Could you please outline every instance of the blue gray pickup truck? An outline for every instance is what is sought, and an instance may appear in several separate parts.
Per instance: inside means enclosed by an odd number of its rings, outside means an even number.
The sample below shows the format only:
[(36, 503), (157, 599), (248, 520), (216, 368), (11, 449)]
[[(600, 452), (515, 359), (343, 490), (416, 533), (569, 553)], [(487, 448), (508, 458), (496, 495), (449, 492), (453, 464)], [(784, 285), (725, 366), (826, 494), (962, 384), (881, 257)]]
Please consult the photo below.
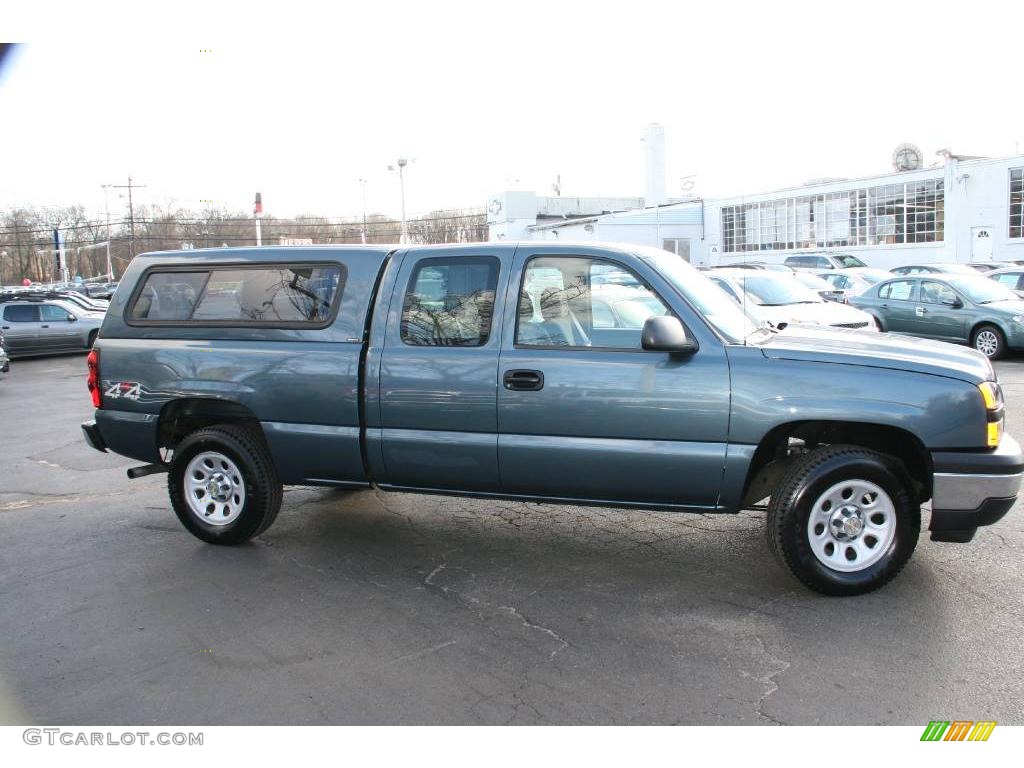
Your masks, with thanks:
[(899, 573), (917, 545), (926, 501), (932, 540), (964, 543), (1014, 506), (1024, 465), (1019, 445), (1003, 431), (1004, 398), (989, 360), (972, 350), (940, 342), (847, 330), (756, 327), (722, 291), (673, 254), (645, 247), (536, 242), (410, 247), (274, 247), (149, 253), (135, 259), (119, 284), (88, 362), (95, 418), (82, 426), (89, 445), (143, 461), (128, 477), (167, 471), (170, 502), (184, 527), (205, 542), (236, 545), (266, 531), (279, 511), (286, 483), (706, 513), (767, 508), (767, 543), (781, 563), (808, 587), (827, 594), (852, 595), (878, 588)]

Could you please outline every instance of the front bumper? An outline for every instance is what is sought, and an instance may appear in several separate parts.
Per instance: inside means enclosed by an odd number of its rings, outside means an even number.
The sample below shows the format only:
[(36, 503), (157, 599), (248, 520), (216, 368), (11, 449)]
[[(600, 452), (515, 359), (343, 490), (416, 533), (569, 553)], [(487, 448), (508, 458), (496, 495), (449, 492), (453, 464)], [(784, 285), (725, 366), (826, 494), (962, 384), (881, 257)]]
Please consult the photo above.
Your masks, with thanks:
[(1024, 475), (1024, 456), (1018, 443), (1005, 433), (999, 447), (991, 452), (957, 452), (935, 451), (932, 455), (934, 469), (933, 480), (932, 516), (929, 528), (932, 540), (941, 541), (966, 542), (971, 540), (979, 526), (995, 523), (1009, 511), (1016, 501)]

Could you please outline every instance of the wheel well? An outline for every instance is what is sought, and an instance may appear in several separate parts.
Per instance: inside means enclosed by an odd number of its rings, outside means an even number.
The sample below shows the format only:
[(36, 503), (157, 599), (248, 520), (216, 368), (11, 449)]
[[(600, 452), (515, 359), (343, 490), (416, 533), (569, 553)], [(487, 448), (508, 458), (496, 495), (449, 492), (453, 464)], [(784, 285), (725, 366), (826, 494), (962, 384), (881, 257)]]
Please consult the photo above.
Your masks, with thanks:
[(789, 460), (795, 455), (822, 445), (837, 444), (852, 444), (893, 456), (903, 463), (914, 482), (919, 501), (923, 502), (931, 497), (933, 467), (930, 453), (916, 436), (905, 430), (893, 426), (856, 422), (806, 421), (779, 425), (766, 434), (757, 447), (748, 469), (743, 498), (744, 505), (749, 505), (765, 497), (781, 477)]
[(1004, 343), (1006, 338), (1006, 333), (997, 323), (990, 321), (980, 321), (972, 327), (967, 340), (972, 343), (976, 332), (983, 326), (990, 326), (997, 329), (1003, 337)]
[(172, 401), (162, 408), (158, 423), (158, 449), (162, 450), (166, 449), (173, 450), (184, 437), (198, 429), (218, 424), (241, 424), (253, 426), (262, 432), (258, 419), (251, 410), (236, 402), (211, 398), (182, 398)]

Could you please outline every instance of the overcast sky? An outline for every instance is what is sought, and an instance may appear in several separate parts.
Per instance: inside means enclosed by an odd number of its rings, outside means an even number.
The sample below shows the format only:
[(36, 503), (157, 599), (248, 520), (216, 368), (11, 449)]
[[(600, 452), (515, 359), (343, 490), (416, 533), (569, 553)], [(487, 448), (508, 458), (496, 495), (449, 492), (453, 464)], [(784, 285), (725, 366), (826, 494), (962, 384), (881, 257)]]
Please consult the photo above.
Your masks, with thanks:
[[(862, 176), (889, 170), (892, 149), (907, 140), (922, 148), (927, 165), (944, 146), (957, 153), (1001, 156), (1024, 152), (1024, 70), (1021, 3), (771, 2), (743, 3), (524, 2), (335, 3), (333, 11), (300, 2), (244, 3), (227, 12), (207, 3), (80, 3), (49, 9), (28, 2), (4, 35), (22, 43), (0, 73), (0, 206), (83, 204), (101, 214), (104, 183), (125, 184), (129, 174), (141, 185), (136, 201), (201, 208), (205, 201), (246, 211), (258, 189), (268, 214), (358, 216), (362, 210), (360, 178), (366, 178), (369, 210), (398, 215), (399, 183), (386, 167), (401, 155), (416, 158), (407, 171), (406, 196), (409, 213), (455, 207), (484, 207), (488, 194), (508, 188), (533, 189), (545, 195), (560, 174), (563, 195), (642, 196), (642, 129), (651, 121), (666, 125), (669, 195), (679, 192), (679, 177), (696, 173), (696, 192), (708, 197), (766, 191), (825, 176)], [(115, 217), (125, 203), (113, 194), (110, 205)]]

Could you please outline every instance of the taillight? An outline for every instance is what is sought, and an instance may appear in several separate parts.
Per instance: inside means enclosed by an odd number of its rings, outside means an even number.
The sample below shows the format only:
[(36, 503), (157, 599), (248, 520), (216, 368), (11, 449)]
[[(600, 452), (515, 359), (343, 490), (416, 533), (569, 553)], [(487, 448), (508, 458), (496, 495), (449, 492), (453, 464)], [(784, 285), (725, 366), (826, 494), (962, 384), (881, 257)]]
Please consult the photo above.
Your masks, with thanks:
[(94, 348), (89, 353), (87, 357), (88, 374), (87, 383), (88, 388), (91, 395), (93, 407), (98, 409), (102, 407), (102, 393), (100, 384), (99, 359), (99, 350)]

